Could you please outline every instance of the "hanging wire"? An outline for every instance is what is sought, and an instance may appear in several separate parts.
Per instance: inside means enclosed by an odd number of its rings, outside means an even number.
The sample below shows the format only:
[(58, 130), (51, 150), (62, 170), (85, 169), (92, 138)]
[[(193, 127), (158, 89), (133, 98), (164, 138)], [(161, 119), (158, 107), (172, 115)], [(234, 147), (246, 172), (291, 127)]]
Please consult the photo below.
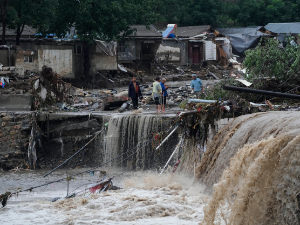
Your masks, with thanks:
[[(153, 138), (153, 137), (145, 141), (141, 143), (140, 143), (135, 147), (106, 162), (101, 164), (98, 166), (88, 170), (71, 175), (70, 174), (67, 178), (63, 178), (53, 181), (49, 182), (39, 185), (28, 188), (11, 193), (12, 192), (6, 192), (6, 194), (2, 195), (0, 195), (1, 196), (0, 200), (6, 199), (6, 201), (13, 195), (17, 195), (22, 192), (26, 192), (28, 191), (32, 192), (33, 190), (34, 189), (46, 186), (52, 184), (61, 182), (67, 180), (72, 179), (77, 176), (80, 175), (94, 171), (98, 168), (102, 167), (107, 164), (118, 159), (126, 154), (131, 153), (131, 154), (121, 161), (121, 162), (127, 159), (137, 153), (137, 150), (145, 145), (145, 146), (152, 142)], [(77, 154), (95, 138), (103, 129), (99, 131), (98, 131), (94, 137), (94, 138), (89, 141), (85, 146), (78, 151), (72, 156), (68, 158), (65, 162), (60, 165), (61, 166), (70, 160), (76, 154)], [(167, 133), (176, 126), (177, 126), (177, 123), (175, 123), (166, 130), (165, 133)], [(50, 172), (52, 172), (58, 168), (56, 167), (55, 169), (51, 171), (47, 174), (45, 176), (50, 174)], [(120, 174), (119, 175), (119, 176), (124, 173), (124, 172)], [(1, 208), (5, 207), (6, 203), (5, 205)]]

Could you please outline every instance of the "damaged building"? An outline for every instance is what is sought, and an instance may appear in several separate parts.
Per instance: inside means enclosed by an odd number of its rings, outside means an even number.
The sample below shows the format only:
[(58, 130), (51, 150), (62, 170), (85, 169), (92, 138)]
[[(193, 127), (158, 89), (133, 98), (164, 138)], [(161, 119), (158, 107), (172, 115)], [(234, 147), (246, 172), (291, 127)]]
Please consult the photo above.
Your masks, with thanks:
[(268, 37), (272, 36), (270, 34), (266, 34), (258, 30), (262, 27), (258, 26), (260, 27), (250, 27), (230, 28), (217, 28), (216, 30), (230, 40), (230, 44), (232, 48), (232, 52), (234, 55), (243, 56), (244, 52), (248, 49), (255, 48), (259, 42), (262, 36), (263, 37)]
[(265, 26), (260, 28), (260, 31), (270, 35), (275, 36), (278, 40), (282, 42), (286, 42), (286, 38), (289, 36), (294, 36), (298, 45), (300, 44), (300, 36), (299, 38), (300, 30), (300, 23), (298, 22), (293, 22), (291, 23), (269, 23)]
[[(117, 70), (117, 42), (105, 42), (96, 40), (94, 45), (90, 46), (86, 46), (86, 43), (82, 41), (74, 39), (54, 39), (46, 38), (42, 39), (30, 38), (23, 38), (22, 36), (19, 46), (15, 46), (15, 39), (9, 38), (7, 40), (7, 44), (0, 49), (1, 53), (0, 62), (3, 66), (15, 67), (17, 69), (17, 73), (21, 76), (34, 73), (41, 71), (42, 67), (46, 66), (50, 67), (63, 78), (78, 78), (83, 76), (84, 72), (84, 67), (86, 64), (85, 58), (89, 59), (90, 75), (95, 75), (97, 71), (108, 70)], [(87, 55), (84, 53), (88, 52)]]
[(150, 65), (154, 61), (156, 52), (159, 46), (162, 41), (162, 35), (157, 28), (153, 24), (148, 27), (144, 25), (136, 25), (130, 27), (133, 33), (121, 37), (118, 43), (118, 59), (119, 63), (128, 64), (146, 64)]
[(219, 33), (214, 31), (210, 25), (179, 27), (175, 24), (169, 24), (167, 28), (163, 31), (163, 39), (162, 43), (159, 48), (157, 54), (157, 62), (173, 63), (179, 65), (185, 65), (190, 66), (194, 68), (200, 68), (200, 67), (204, 61), (217, 61), (225, 65), (227, 64), (227, 59), (231, 57), (232, 54), (230, 42), (228, 38), (223, 36)]

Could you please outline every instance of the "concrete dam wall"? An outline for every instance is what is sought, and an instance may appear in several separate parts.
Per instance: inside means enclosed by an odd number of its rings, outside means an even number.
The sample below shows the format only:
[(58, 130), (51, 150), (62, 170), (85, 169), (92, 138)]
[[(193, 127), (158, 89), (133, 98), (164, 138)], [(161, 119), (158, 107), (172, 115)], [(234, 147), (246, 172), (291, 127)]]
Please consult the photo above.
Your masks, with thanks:
[[(32, 112), (13, 113), (3, 112), (0, 117), (0, 122), (1, 126), (0, 133), (0, 152), (1, 166), (4, 170), (8, 170), (18, 167), (28, 167), (28, 149), (30, 146), (30, 137), (34, 136), (36, 151), (35, 155), (36, 159), (35, 168), (53, 168), (57, 166), (84, 146), (88, 141), (94, 137), (95, 133), (105, 127), (105, 130), (101, 133), (77, 155), (64, 166), (69, 168), (84, 167), (92, 167), (104, 165), (106, 167), (120, 167), (130, 169), (152, 169), (157, 168), (166, 162), (174, 149), (178, 141), (178, 133), (175, 132), (164, 144), (159, 150), (155, 151), (154, 149), (164, 137), (162, 131), (167, 130), (172, 124), (172, 118), (164, 116), (137, 114), (127, 114), (75, 113), (36, 113), (36, 121), (32, 120)], [(32, 134), (32, 127), (35, 123), (36, 131)], [(155, 136), (159, 139), (156, 142)]]

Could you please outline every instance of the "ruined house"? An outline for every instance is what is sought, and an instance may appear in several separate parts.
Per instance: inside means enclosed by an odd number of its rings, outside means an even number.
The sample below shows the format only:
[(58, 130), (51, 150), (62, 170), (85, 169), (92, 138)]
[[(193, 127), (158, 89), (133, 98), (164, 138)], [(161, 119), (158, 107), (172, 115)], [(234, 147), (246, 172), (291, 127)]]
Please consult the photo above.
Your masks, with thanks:
[(283, 42), (286, 41), (286, 37), (289, 36), (294, 36), (296, 39), (298, 46), (300, 43), (300, 36), (299, 38), (300, 30), (300, 22), (294, 22), (290, 23), (269, 23), (265, 26), (260, 28), (260, 31), (265, 33), (266, 34), (272, 35), (276, 37), (279, 40)]
[(259, 42), (262, 36), (263, 37), (267, 37), (271, 36), (270, 34), (266, 34), (259, 31), (259, 29), (262, 27), (258, 26), (260, 27), (250, 27), (230, 28), (217, 28), (216, 31), (218, 32), (229, 39), (231, 47), (232, 47), (232, 53), (239, 56), (243, 56), (244, 52), (248, 49), (255, 48)]
[(127, 64), (129, 63), (144, 64), (149, 65), (154, 61), (156, 52), (159, 46), (162, 41), (162, 35), (154, 25), (147, 27), (144, 25), (135, 25), (130, 27), (132, 31), (131, 34), (127, 35), (120, 34), (120, 39), (118, 43), (118, 59), (119, 63), (123, 63)]
[[(219, 60), (219, 55), (217, 49), (217, 42), (222, 43), (226, 42), (227, 38), (220, 37), (217, 41), (213, 30), (210, 25), (195, 26), (181, 27), (177, 27), (175, 23), (174, 25), (170, 25), (164, 30), (163, 35), (163, 40), (157, 52), (156, 59), (156, 63), (171, 63), (179, 65), (186, 65), (194, 67), (198, 67), (205, 61), (215, 60)], [(228, 47), (227, 51), (230, 55), (230, 48)]]
[[(104, 42), (96, 39), (94, 45), (88, 47), (88, 54), (85, 54), (86, 47), (86, 43), (80, 40), (72, 38), (56, 38), (50, 35), (53, 38), (37, 38), (36, 30), (26, 25), (21, 35), (19, 46), (16, 46), (16, 33), (14, 30), (8, 29), (6, 33), (6, 45), (0, 47), (0, 63), (5, 67), (15, 67), (18, 74), (21, 75), (34, 73), (40, 71), (44, 65), (50, 67), (63, 78), (78, 78), (84, 75), (84, 66), (90, 66), (90, 75), (95, 75), (97, 71), (108, 70), (117, 70), (117, 42)], [(88, 59), (90, 65), (84, 60)]]

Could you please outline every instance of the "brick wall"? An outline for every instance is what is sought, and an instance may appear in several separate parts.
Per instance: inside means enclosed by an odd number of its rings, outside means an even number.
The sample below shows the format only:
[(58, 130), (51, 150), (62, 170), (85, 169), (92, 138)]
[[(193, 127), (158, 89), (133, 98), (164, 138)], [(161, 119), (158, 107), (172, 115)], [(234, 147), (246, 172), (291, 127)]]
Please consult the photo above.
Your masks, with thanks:
[(30, 113), (21, 114), (13, 113), (4, 112), (6, 113), (0, 113), (0, 167), (5, 170), (7, 170), (22, 166), (22, 167), (26, 167), (25, 158), (26, 158), (28, 143), (30, 132)]

